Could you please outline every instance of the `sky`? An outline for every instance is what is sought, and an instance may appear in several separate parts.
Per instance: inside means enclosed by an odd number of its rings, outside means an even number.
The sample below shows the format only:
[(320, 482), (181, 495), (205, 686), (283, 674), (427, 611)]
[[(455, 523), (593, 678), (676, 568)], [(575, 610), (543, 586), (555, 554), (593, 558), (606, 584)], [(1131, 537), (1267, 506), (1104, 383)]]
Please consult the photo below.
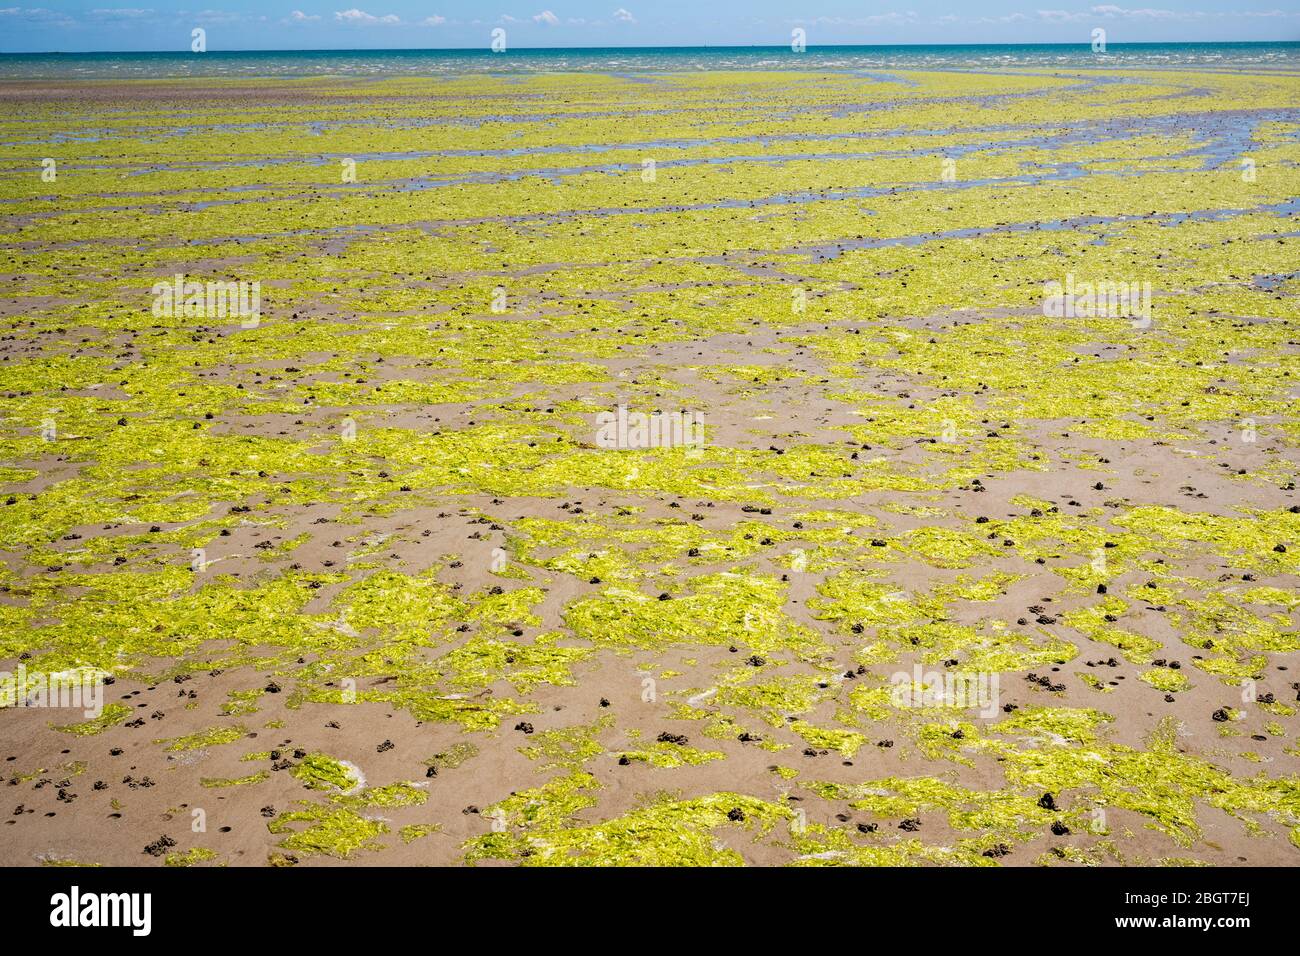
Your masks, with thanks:
[(0, 7), (0, 52), (190, 50), (192, 29), (205, 29), (208, 50), (432, 48), (487, 48), (494, 29), (503, 29), (510, 47), (788, 45), (794, 28), (805, 29), (808, 47), (843, 44), (1088, 42), (1093, 27), (1105, 27), (1109, 42), (1263, 40), (1300, 40), (1300, 0), (1186, 0), (1131, 0), (1158, 4), (1150, 7), (1070, 3), (1066, 0), (885, 0), (878, 2), (839, 0), (426, 0), (208, 0), (221, 6), (194, 10), (175, 6), (109, 7), (113, 0), (29, 0), (30, 6)]

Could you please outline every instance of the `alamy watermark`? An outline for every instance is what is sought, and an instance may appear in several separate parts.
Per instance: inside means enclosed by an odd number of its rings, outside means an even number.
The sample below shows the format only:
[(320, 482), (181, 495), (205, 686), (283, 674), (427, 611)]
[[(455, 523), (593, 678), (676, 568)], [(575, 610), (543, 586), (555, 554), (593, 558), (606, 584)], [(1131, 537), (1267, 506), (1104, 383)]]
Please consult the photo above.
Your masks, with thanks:
[(899, 671), (890, 677), (892, 703), (899, 708), (952, 707), (958, 709), (978, 709), (981, 717), (990, 718), (996, 716), (999, 706), (999, 675), (995, 672), (925, 672), (918, 662), (911, 672)]
[(82, 710), (85, 717), (91, 719), (98, 718), (103, 712), (105, 693), (104, 676), (102, 672), (84, 669), (52, 673), (29, 671), (21, 662), (14, 673), (0, 670), (0, 707), (65, 708)]
[(238, 317), (245, 328), (254, 328), (260, 323), (261, 309), (260, 281), (187, 281), (184, 274), (176, 273), (171, 282), (159, 281), (150, 288), (153, 296), (152, 314), (157, 317), (217, 318)]
[(1068, 273), (1064, 283), (1054, 280), (1044, 283), (1043, 316), (1059, 318), (1130, 318), (1134, 327), (1145, 328), (1151, 324), (1151, 282), (1077, 281), (1072, 273)]
[(706, 443), (703, 413), (685, 410), (673, 412), (629, 412), (627, 405), (619, 405), (616, 411), (600, 412), (595, 419), (598, 429), (596, 444), (601, 448), (637, 449), (683, 447), (698, 452)]
[(147, 892), (82, 892), (76, 884), (67, 892), (56, 893), (50, 897), (51, 912), (49, 918), (50, 926), (58, 928), (97, 927), (128, 927), (136, 937), (148, 936), (151, 931), (152, 895)]

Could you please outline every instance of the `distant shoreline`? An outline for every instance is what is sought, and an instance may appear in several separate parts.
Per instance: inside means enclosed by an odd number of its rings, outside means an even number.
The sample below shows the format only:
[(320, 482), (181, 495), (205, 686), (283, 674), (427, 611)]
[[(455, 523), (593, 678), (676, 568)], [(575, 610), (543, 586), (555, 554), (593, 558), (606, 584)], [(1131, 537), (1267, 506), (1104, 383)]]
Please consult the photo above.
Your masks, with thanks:
[(1088, 43), (813, 45), (796, 54), (789, 46), (601, 47), (512, 48), (499, 54), (486, 48), (306, 50), (177, 51), (0, 53), (0, 77), (11, 79), (73, 79), (217, 77), (410, 76), (451, 76), (466, 73), (529, 74), (543, 72), (583, 72), (625, 75), (747, 70), (823, 70), (840, 72), (973, 67), (984, 69), (1190, 68), (1241, 67), (1300, 69), (1300, 41), (1227, 41), (1223, 42), (1113, 43), (1102, 53), (1094, 53)]
[[(789, 44), (753, 44), (749, 45), (660, 45), (532, 47), (512, 47), (504, 56), (603, 52), (666, 53), (753, 51), (789, 52)], [(207, 54), (236, 55), (439, 55), (443, 54), (494, 55), (485, 44), (477, 46), (451, 47), (288, 48), (209, 50)], [(914, 50), (930, 49), (947, 50), (1017, 50), (1039, 48), (1069, 50), (1089, 47), (1088, 41), (1076, 42), (972, 43), (808, 44), (807, 52)], [(1226, 41), (1160, 41), (1114, 42), (1108, 45), (1113, 50), (1172, 47), (1199, 48), (1246, 47), (1300, 47), (1300, 40), (1230, 40)], [(62, 51), (53, 50), (37, 52), (0, 51), (0, 57), (157, 56), (191, 56), (187, 50), (158, 50), (140, 51), (124, 50)]]

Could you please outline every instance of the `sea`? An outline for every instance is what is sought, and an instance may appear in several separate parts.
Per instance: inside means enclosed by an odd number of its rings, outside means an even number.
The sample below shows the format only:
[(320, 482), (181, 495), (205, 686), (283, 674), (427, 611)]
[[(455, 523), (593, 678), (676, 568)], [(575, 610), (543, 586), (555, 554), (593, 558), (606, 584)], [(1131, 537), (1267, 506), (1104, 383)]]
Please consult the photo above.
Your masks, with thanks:
[(0, 54), (0, 79), (156, 79), (180, 77), (283, 78), (322, 76), (388, 76), (447, 77), (474, 73), (504, 75), (564, 72), (583, 72), (630, 76), (717, 70), (784, 70), (857, 72), (887, 69), (1087, 69), (1091, 68), (1242, 69), (1300, 72), (1300, 41), (1255, 42), (1114, 43), (1095, 53), (1089, 44), (811, 46), (797, 54), (789, 46), (581, 48), (510, 49), (497, 54), (487, 49), (436, 49), (250, 51)]

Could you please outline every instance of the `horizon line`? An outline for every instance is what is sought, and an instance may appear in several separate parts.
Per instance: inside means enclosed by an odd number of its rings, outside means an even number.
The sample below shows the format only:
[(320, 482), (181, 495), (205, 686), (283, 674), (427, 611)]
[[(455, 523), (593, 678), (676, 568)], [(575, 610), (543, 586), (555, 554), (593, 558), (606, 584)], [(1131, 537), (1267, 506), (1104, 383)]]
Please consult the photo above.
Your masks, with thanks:
[[(627, 51), (672, 50), (789, 50), (789, 44), (707, 44), (675, 45), (647, 44), (624, 46), (601, 45), (540, 47), (518, 46), (497, 54), (485, 46), (439, 47), (317, 47), (262, 49), (231, 49), (207, 50), (203, 55), (183, 49), (117, 50), (86, 50), (0, 51), (0, 56), (152, 55), (157, 54), (191, 57), (212, 54), (343, 53), (476, 53), (505, 58), (513, 53), (577, 52), (595, 50)], [(904, 47), (969, 48), (1038, 47), (1089, 47), (1089, 41), (1023, 41), (991, 43), (945, 43), (919, 42), (831, 44), (809, 44), (805, 50), (886, 49)], [(1108, 49), (1117, 48), (1177, 45), (1193, 46), (1258, 45), (1300, 45), (1300, 39), (1279, 40), (1159, 40), (1112, 42), (1107, 44)]]

